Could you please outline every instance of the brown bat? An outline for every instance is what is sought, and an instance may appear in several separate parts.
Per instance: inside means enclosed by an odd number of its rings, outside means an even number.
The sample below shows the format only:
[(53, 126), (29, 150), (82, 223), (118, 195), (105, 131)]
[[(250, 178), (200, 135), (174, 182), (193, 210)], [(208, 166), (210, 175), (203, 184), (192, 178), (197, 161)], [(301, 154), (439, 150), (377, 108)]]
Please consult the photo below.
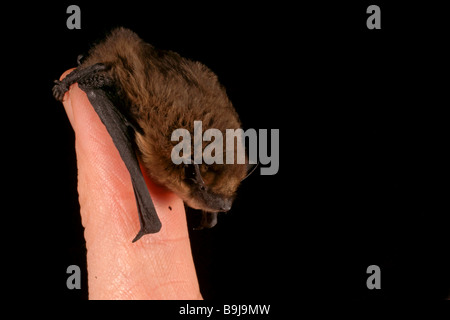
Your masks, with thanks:
[[(114, 30), (103, 41), (91, 48), (87, 56), (78, 60), (79, 66), (61, 81), (55, 81), (53, 92), (55, 98), (61, 101), (71, 85), (76, 82), (87, 95), (89, 100), (110, 134), (131, 176), (139, 214), (141, 228), (133, 243), (146, 234), (159, 232), (161, 225), (141, 172), (138, 159), (142, 162), (151, 178), (180, 196), (188, 206), (204, 211), (200, 228), (214, 226), (217, 221), (217, 213), (230, 210), (237, 189), (240, 183), (247, 175), (247, 164), (239, 164), (174, 164), (171, 158), (172, 149), (177, 142), (171, 141), (172, 132), (176, 129), (183, 128), (194, 134), (194, 121), (202, 121), (203, 130), (214, 128), (219, 130), (225, 135), (225, 129), (239, 129), (241, 125), (239, 118), (223, 87), (213, 72), (202, 64), (182, 57), (175, 52), (159, 50), (142, 40), (131, 30), (120, 28)], [(202, 149), (206, 146), (203, 141)]]

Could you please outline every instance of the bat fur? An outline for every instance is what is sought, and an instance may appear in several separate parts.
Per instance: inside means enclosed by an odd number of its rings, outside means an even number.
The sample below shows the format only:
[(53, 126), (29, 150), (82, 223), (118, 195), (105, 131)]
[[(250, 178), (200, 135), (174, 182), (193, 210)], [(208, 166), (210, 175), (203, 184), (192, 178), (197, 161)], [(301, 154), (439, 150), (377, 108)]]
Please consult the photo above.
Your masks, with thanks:
[[(201, 120), (203, 130), (214, 128), (220, 130), (225, 137), (225, 129), (237, 129), (241, 127), (239, 118), (223, 87), (214, 73), (201, 63), (184, 58), (174, 52), (157, 49), (142, 40), (133, 31), (123, 28), (114, 29), (102, 42), (93, 46), (78, 68), (78, 73), (100, 64), (104, 67), (92, 81), (107, 80), (107, 90), (119, 109), (136, 129), (134, 137), (137, 154), (152, 179), (176, 193), (192, 208), (214, 213), (229, 210), (240, 182), (246, 177), (247, 164), (201, 164), (195, 169), (188, 169), (185, 164), (175, 165), (171, 159), (172, 149), (177, 142), (171, 141), (172, 132), (176, 129), (183, 128), (188, 130), (193, 137), (194, 121)], [(59, 82), (54, 89), (56, 99), (62, 99), (61, 94), (69, 89)], [(191, 179), (191, 175), (197, 173), (202, 178)], [(204, 186), (199, 187), (199, 179)], [(217, 221), (213, 219), (202, 219), (212, 221)]]

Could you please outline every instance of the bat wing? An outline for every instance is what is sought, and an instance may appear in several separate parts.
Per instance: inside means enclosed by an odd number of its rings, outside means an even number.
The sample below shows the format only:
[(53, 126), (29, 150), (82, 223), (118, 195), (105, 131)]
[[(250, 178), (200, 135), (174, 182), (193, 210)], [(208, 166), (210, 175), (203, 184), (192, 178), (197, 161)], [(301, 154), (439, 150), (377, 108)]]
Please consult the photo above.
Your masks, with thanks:
[(128, 119), (113, 102), (118, 99), (112, 99), (111, 90), (107, 90), (110, 86), (112, 82), (102, 71), (106, 70), (106, 65), (99, 63), (83, 68), (78, 68), (74, 70), (61, 81), (56, 80), (52, 90), (54, 96), (57, 100), (62, 101), (65, 93), (68, 91), (71, 84), (78, 82), (79, 86), (86, 94), (94, 109), (105, 126), (115, 145), (130, 174), (135, 195), (141, 228), (133, 241), (134, 242), (140, 239), (143, 235), (158, 232), (161, 228), (161, 223), (159, 219), (140, 168), (134, 148), (134, 144), (135, 132), (140, 129)]
[(86, 94), (94, 109), (105, 126), (115, 145), (130, 174), (135, 195), (140, 222), (141, 229), (133, 240), (134, 242), (140, 239), (143, 235), (158, 232), (161, 228), (161, 223), (158, 217), (153, 203), (139, 165), (134, 148), (134, 136), (135, 132), (132, 125), (114, 104), (108, 95), (103, 89), (97, 88), (93, 88), (79, 84), (79, 86)]
[(141, 228), (136, 236), (133, 240), (134, 243), (141, 238), (145, 234), (158, 232), (161, 228), (161, 222), (158, 217), (152, 200), (143, 176), (133, 147), (134, 137), (134, 130), (132, 125), (113, 103), (108, 95), (104, 90), (96, 88), (90, 88), (79, 83), (79, 87), (86, 93), (88, 98), (101, 120), (105, 126), (130, 174), (137, 206)]

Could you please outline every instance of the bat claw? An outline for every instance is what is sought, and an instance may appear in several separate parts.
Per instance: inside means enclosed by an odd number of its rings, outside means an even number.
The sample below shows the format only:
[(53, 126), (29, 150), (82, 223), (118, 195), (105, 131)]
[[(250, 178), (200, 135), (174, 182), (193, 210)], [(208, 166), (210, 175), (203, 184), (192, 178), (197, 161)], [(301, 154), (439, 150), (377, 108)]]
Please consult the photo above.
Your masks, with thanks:
[(55, 80), (54, 82), (55, 84), (52, 89), (52, 92), (55, 99), (61, 102), (62, 102), (65, 94), (68, 90), (68, 89), (64, 84), (64, 83), (58, 80)]
[(77, 65), (80, 66), (83, 62), (85, 58), (86, 57), (82, 54), (80, 54), (79, 56), (78, 54), (77, 61)]

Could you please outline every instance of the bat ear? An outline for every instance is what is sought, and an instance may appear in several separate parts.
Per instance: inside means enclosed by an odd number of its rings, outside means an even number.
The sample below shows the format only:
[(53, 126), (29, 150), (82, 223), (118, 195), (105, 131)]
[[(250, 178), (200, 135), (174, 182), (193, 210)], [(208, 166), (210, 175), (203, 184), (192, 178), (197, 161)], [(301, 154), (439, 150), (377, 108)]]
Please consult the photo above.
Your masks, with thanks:
[(255, 163), (257, 164), (250, 164), (250, 162), (247, 166), (247, 174), (241, 181), (245, 180), (247, 178), (256, 170), (259, 165), (259, 162)]

